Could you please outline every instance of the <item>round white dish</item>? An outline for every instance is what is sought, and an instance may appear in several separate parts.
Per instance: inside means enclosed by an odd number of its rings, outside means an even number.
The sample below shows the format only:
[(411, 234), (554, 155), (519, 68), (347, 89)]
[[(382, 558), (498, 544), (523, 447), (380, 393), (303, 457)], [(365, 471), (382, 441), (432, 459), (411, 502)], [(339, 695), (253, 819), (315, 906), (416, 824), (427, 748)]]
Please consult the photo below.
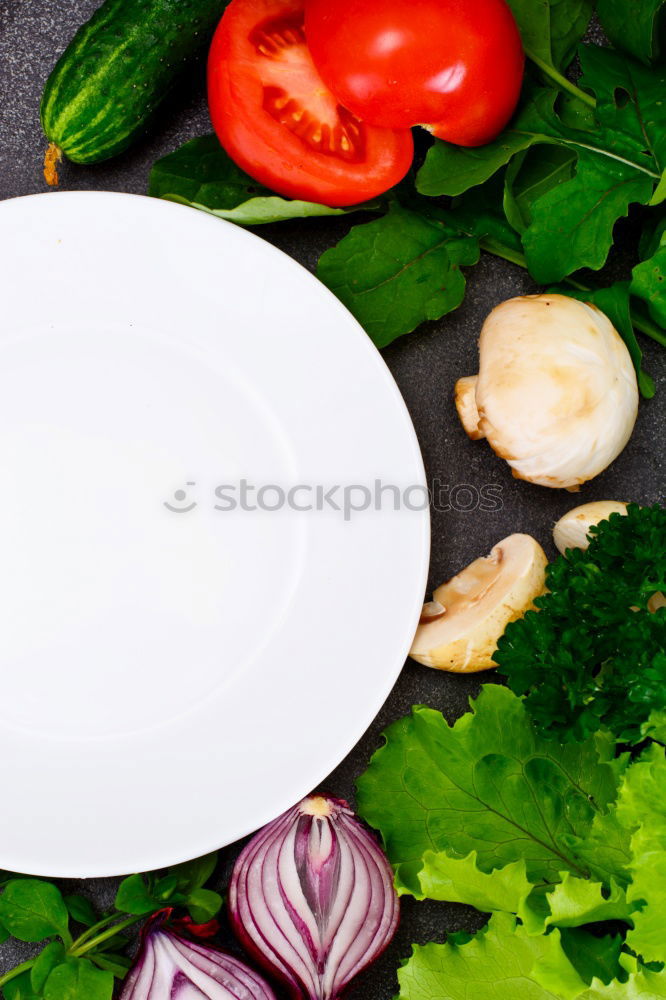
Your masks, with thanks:
[[(261, 826), (313, 789), (352, 748), (389, 694), (406, 657), (423, 598), (430, 547), (423, 464), (407, 409), (383, 361), (355, 320), (323, 286), (287, 256), (243, 229), (181, 206), (126, 194), (75, 192), (32, 196), (0, 203), (0, 283), (3, 319), (0, 329), (0, 745), (3, 814), (0, 868), (60, 877), (102, 876), (157, 868), (217, 849)], [(375, 488), (376, 481), (400, 490), (400, 510), (394, 510), (395, 490), (384, 489), (382, 508), (344, 513), (344, 486)], [(291, 508), (241, 510), (242, 480), (246, 481), (244, 506), (272, 507), (294, 486)], [(359, 488), (348, 495), (360, 507), (367, 497)]]

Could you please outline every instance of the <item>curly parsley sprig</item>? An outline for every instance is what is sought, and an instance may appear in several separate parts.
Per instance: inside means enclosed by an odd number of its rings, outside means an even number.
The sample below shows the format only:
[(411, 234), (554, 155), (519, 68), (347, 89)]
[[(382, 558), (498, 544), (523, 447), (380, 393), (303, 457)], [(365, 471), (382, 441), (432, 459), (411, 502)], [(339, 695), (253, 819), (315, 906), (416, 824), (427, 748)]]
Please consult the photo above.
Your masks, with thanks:
[(666, 607), (659, 607), (654, 594), (666, 593), (666, 510), (658, 505), (642, 508), (631, 504), (626, 516), (615, 514), (591, 529), (592, 538), (588, 550), (570, 550), (549, 566), (547, 573), (548, 592), (535, 602), (539, 610), (508, 626), (494, 657), (513, 691), (524, 696), (527, 708), (539, 730), (562, 739), (581, 739), (602, 728), (610, 731), (619, 742), (637, 743), (644, 737), (652, 721), (661, 717), (666, 709)]

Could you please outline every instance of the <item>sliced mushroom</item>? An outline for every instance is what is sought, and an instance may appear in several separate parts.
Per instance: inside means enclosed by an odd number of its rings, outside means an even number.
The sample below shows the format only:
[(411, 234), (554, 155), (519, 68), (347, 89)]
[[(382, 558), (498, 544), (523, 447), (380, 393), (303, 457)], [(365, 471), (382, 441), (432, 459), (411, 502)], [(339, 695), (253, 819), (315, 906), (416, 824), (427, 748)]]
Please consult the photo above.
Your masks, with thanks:
[(534, 599), (544, 592), (547, 557), (535, 538), (525, 534), (514, 534), (497, 543), (488, 556), (477, 559), (457, 575), (434, 591), (433, 601), (427, 603), (410, 651), (410, 656), (424, 665), (453, 672), (476, 672), (496, 666), (492, 658), (499, 638), (509, 622), (520, 617), (533, 606)]
[(553, 529), (553, 537), (556, 546), (561, 553), (574, 548), (587, 549), (589, 542), (589, 532), (591, 527), (606, 519), (614, 512), (624, 516), (627, 512), (627, 504), (615, 501), (595, 501), (579, 506), (571, 510), (558, 520)]
[(503, 302), (490, 313), (483, 326), (479, 342), (480, 360), (478, 376), (460, 379), (456, 387), (456, 404), (465, 429), (472, 438), (486, 437), (492, 449), (509, 463), (515, 477), (549, 487), (573, 489), (599, 474), (619, 455), (631, 435), (637, 415), (638, 393), (635, 371), (626, 346), (606, 315), (594, 306), (561, 294), (520, 296)]

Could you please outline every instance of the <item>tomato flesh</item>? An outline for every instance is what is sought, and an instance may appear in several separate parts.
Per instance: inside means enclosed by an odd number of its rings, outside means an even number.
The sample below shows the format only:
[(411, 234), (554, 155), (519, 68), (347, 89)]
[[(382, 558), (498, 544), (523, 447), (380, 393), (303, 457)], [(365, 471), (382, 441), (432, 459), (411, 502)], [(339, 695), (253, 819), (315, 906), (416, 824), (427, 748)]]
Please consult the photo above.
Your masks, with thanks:
[(288, 197), (314, 201), (333, 206), (347, 206), (371, 199), (399, 182), (411, 166), (414, 144), (409, 130), (368, 126), (340, 104), (323, 82), (314, 66), (305, 39), (303, 6), (299, 0), (232, 0), (218, 27), (209, 55), (208, 92), (211, 117), (218, 137), (230, 156), (250, 175), (273, 190)]
[(383, 127), (402, 128), (422, 124), (439, 137), (461, 145), (481, 145), (494, 139), (510, 118), (520, 94), (524, 64), (522, 44), (515, 21), (506, 0), (316, 0), (306, 0), (305, 33), (312, 57), (322, 79), (343, 105), (366, 122)]

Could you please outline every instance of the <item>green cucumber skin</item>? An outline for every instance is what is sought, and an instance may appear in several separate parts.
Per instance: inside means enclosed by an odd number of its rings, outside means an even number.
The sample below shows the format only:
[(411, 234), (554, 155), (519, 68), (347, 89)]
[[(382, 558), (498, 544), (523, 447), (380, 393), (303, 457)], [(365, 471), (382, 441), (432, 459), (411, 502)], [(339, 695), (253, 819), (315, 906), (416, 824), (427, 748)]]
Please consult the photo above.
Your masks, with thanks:
[(50, 74), (41, 101), (41, 121), (47, 139), (58, 146), (72, 162), (83, 164), (99, 162), (122, 152), (145, 127), (147, 121), (165, 96), (184, 65), (208, 43), (228, 0), (106, 0), (90, 20), (80, 28)]

